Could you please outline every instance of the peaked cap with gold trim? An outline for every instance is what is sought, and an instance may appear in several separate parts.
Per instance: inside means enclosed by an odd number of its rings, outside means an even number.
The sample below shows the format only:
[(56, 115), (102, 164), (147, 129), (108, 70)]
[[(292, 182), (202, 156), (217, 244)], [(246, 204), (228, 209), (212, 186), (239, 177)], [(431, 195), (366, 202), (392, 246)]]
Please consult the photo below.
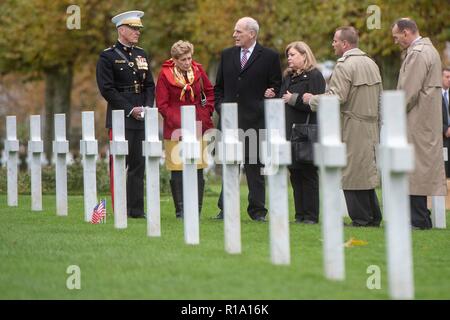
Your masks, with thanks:
[(128, 25), (132, 27), (138, 27), (142, 28), (144, 26), (143, 25), (140, 18), (144, 15), (144, 11), (128, 11), (119, 14), (113, 17), (111, 21), (115, 24), (117, 28), (122, 25)]

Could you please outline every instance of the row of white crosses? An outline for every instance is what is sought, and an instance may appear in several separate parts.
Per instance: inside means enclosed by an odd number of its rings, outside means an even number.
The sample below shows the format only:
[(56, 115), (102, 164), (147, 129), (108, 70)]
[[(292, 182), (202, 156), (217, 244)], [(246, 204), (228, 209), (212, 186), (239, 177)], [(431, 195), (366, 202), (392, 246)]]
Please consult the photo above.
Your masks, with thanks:
[[(385, 187), (393, 192), (385, 200), (385, 210), (388, 222), (386, 229), (388, 263), (389, 289), (391, 297), (398, 299), (409, 299), (414, 298), (411, 238), (411, 228), (409, 215), (408, 180), (407, 174), (413, 169), (413, 148), (407, 144), (404, 99), (402, 92), (386, 92), (383, 97), (383, 106), (382, 117), (385, 121), (387, 137), (379, 149), (380, 167), (383, 172)], [(318, 116), (320, 127), (328, 130), (319, 130), (319, 142), (315, 147), (315, 163), (320, 169), (323, 220), (324, 254), (324, 269), (326, 277), (333, 280), (343, 280), (345, 276), (344, 241), (342, 213), (345, 209), (342, 205), (341, 176), (341, 168), (346, 167), (346, 147), (341, 141), (339, 106), (337, 97), (324, 97), (319, 108)], [(266, 102), (266, 126), (268, 130), (268, 137), (263, 154), (268, 156), (264, 158), (269, 181), (271, 261), (275, 264), (290, 264), (287, 198), (287, 182), (286, 167), (290, 162), (289, 146), (284, 135), (284, 101), (275, 99)], [(223, 164), (224, 198), (225, 248), (230, 253), (240, 253), (240, 234), (235, 234), (240, 228), (234, 217), (239, 217), (238, 184), (238, 166), (243, 157), (236, 149), (241, 147), (237, 137), (237, 105), (227, 104), (222, 107), (222, 127), (224, 135), (217, 151)], [(235, 228), (231, 230), (228, 226), (233, 221)]]
[[(386, 233), (389, 287), (390, 296), (395, 299), (412, 299), (414, 295), (410, 214), (409, 201), (408, 178), (407, 174), (413, 169), (413, 147), (407, 143), (406, 134), (406, 116), (403, 92), (392, 92), (388, 91), (383, 93), (382, 108), (382, 117), (386, 131), (386, 135), (379, 147), (379, 166), (383, 176), (383, 187), (389, 196), (383, 198), (384, 202), (386, 222)], [(322, 232), (324, 240), (324, 269), (326, 277), (333, 280), (343, 280), (345, 276), (345, 263), (343, 245), (343, 235), (341, 190), (341, 168), (346, 166), (345, 145), (341, 142), (339, 114), (339, 105), (336, 97), (325, 97), (321, 99), (318, 112), (319, 132), (319, 142), (315, 146), (315, 164), (320, 168), (320, 183), (323, 227)]]
[[(142, 143), (147, 175), (146, 176), (146, 187), (147, 210), (149, 214), (147, 218), (147, 235), (150, 237), (157, 237), (161, 236), (160, 223), (160, 209), (159, 164), (159, 160), (162, 155), (162, 145), (158, 135), (158, 111), (154, 108), (146, 108), (145, 113), (145, 139)], [(114, 228), (121, 229), (127, 228), (126, 160), (128, 152), (128, 143), (125, 139), (124, 110), (116, 110), (112, 112), (112, 141), (110, 141), (110, 152), (113, 157), (114, 205)]]
[[(80, 143), (80, 152), (82, 156), (83, 164), (84, 198), (84, 221), (91, 221), (92, 211), (97, 202), (96, 173), (96, 158), (98, 154), (98, 144), (95, 138), (94, 111), (82, 112), (82, 139)], [(55, 114), (55, 139), (53, 143), (53, 152), (55, 156), (56, 206), (56, 215), (63, 216), (68, 215), (67, 184), (67, 174), (66, 157), (69, 150), (69, 145), (66, 139), (66, 126), (64, 114)], [(28, 144), (28, 148), (31, 155), (31, 211), (42, 211), (41, 157), (43, 152), (43, 142), (41, 138), (40, 115), (31, 115), (30, 120), (30, 140)], [(8, 155), (7, 168), (7, 180), (8, 206), (18, 206), (18, 160), (19, 144), (16, 133), (16, 116), (6, 116), (7, 138), (5, 142), (5, 147)], [(114, 156), (117, 176), (116, 183), (120, 185), (125, 185), (125, 157), (127, 153), (127, 143), (124, 136), (123, 112), (117, 111), (114, 115), (114, 137), (111, 143), (111, 152)], [(155, 159), (155, 150), (158, 157), (162, 154), (160, 141), (155, 141), (159, 149), (154, 147), (155, 142), (154, 137), (158, 138), (157, 134), (158, 128), (157, 110), (148, 110), (148, 118), (153, 124), (146, 126), (149, 130), (146, 135), (146, 141), (144, 145), (144, 156), (151, 159)], [(118, 229), (126, 227), (126, 202), (125, 187), (115, 188), (118, 201), (115, 225)], [(152, 201), (151, 210), (154, 203), (159, 203), (159, 167), (154, 166), (155, 160), (149, 161), (151, 175), (148, 179), (152, 180), (154, 184), (147, 184), (149, 192), (148, 200), (157, 197), (158, 201)], [(149, 231), (149, 234), (158, 234), (159, 230)]]
[[(412, 266), (411, 231), (409, 217), (408, 182), (407, 174), (413, 167), (413, 152), (406, 140), (405, 110), (402, 94), (397, 92), (384, 92), (382, 116), (387, 134), (379, 149), (380, 167), (383, 173), (383, 187), (390, 191), (390, 197), (384, 197), (390, 294), (394, 298), (414, 298)], [(338, 100), (334, 97), (323, 97), (318, 111), (319, 131), (319, 142), (315, 147), (315, 163), (320, 169), (320, 182), (324, 247), (324, 271), (327, 278), (333, 280), (343, 280), (345, 276), (342, 211), (341, 169), (346, 165), (345, 146), (341, 141)], [(267, 140), (263, 145), (263, 160), (269, 188), (270, 244), (270, 256), (273, 264), (290, 265), (288, 210), (287, 166), (291, 162), (290, 145), (285, 136), (284, 102), (280, 99), (266, 100), (266, 114)], [(223, 167), (224, 220), (225, 251), (231, 254), (241, 254), (239, 178), (239, 167), (243, 160), (243, 149), (237, 132), (237, 104), (223, 104), (221, 116), (223, 135), (217, 146), (218, 157)], [(199, 245), (199, 223), (197, 177), (197, 163), (201, 156), (202, 149), (196, 134), (195, 106), (182, 106), (182, 138), (181, 146), (183, 166), (183, 181), (190, 181), (183, 184), (184, 222), (184, 239), (186, 244)], [(143, 155), (146, 159), (147, 213), (147, 236), (158, 238), (161, 234), (160, 226), (159, 161), (162, 154), (162, 145), (158, 135), (158, 112), (156, 108), (147, 108), (145, 112), (145, 140), (143, 144)], [(114, 227), (120, 229), (127, 228), (126, 203), (126, 177), (125, 158), (129, 150), (124, 131), (124, 111), (116, 110), (112, 114), (113, 134), (110, 148), (114, 163)], [(85, 220), (90, 221), (92, 210), (97, 201), (95, 163), (98, 147), (95, 138), (94, 112), (83, 112), (82, 117), (83, 134), (80, 146), (83, 162)], [(53, 149), (56, 156), (57, 194), (57, 215), (67, 215), (67, 184), (65, 160), (68, 149), (65, 133), (65, 115), (55, 115), (55, 138)], [(31, 170), (32, 198), (32, 211), (42, 210), (40, 157), (43, 150), (40, 134), (40, 116), (31, 116), (29, 150), (33, 154)], [(8, 154), (8, 206), (17, 205), (17, 160), (18, 146), (15, 117), (7, 117), (7, 139), (5, 144)]]

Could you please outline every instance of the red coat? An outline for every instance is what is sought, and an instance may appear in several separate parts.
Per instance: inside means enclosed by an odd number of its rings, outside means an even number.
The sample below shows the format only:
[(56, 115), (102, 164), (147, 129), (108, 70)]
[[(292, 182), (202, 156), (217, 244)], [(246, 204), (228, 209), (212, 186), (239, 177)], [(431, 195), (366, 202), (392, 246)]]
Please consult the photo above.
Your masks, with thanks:
[[(186, 92), (185, 97), (185, 101), (180, 101), (180, 95), (183, 89), (175, 85), (173, 80), (172, 71), (175, 63), (171, 60), (165, 61), (159, 74), (156, 89), (156, 105), (164, 120), (163, 127), (163, 133), (164, 139), (170, 139), (173, 131), (181, 128), (181, 106), (186, 105), (196, 105), (196, 120), (202, 122), (202, 134), (207, 130), (213, 127), (213, 123), (211, 117), (214, 110), (214, 89), (200, 63), (192, 61), (192, 65), (194, 72), (194, 81), (191, 87), (194, 93), (194, 101), (192, 101), (190, 92)], [(204, 92), (207, 98), (207, 102), (205, 106), (201, 106), (201, 89), (200, 76), (203, 80), (203, 86)]]

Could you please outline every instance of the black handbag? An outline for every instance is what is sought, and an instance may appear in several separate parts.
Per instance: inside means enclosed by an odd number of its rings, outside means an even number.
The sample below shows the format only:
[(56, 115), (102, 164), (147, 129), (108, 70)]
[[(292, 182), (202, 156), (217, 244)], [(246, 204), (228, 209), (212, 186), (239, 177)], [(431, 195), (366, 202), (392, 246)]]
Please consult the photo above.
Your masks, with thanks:
[(293, 154), (292, 157), (295, 162), (304, 163), (308, 163), (310, 164), (314, 162), (314, 143), (318, 141), (318, 124), (309, 124), (310, 114), (308, 113), (307, 119), (305, 123), (299, 124), (293, 124), (291, 135), (291, 142)]

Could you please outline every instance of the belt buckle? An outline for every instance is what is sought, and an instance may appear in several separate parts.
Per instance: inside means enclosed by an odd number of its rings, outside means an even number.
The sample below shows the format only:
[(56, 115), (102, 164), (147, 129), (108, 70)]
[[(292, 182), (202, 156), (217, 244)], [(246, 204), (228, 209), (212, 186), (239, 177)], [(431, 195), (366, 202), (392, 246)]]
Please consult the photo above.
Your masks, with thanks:
[(140, 85), (139, 84), (135, 84), (134, 86), (135, 90), (135, 93), (138, 94), (140, 93)]

